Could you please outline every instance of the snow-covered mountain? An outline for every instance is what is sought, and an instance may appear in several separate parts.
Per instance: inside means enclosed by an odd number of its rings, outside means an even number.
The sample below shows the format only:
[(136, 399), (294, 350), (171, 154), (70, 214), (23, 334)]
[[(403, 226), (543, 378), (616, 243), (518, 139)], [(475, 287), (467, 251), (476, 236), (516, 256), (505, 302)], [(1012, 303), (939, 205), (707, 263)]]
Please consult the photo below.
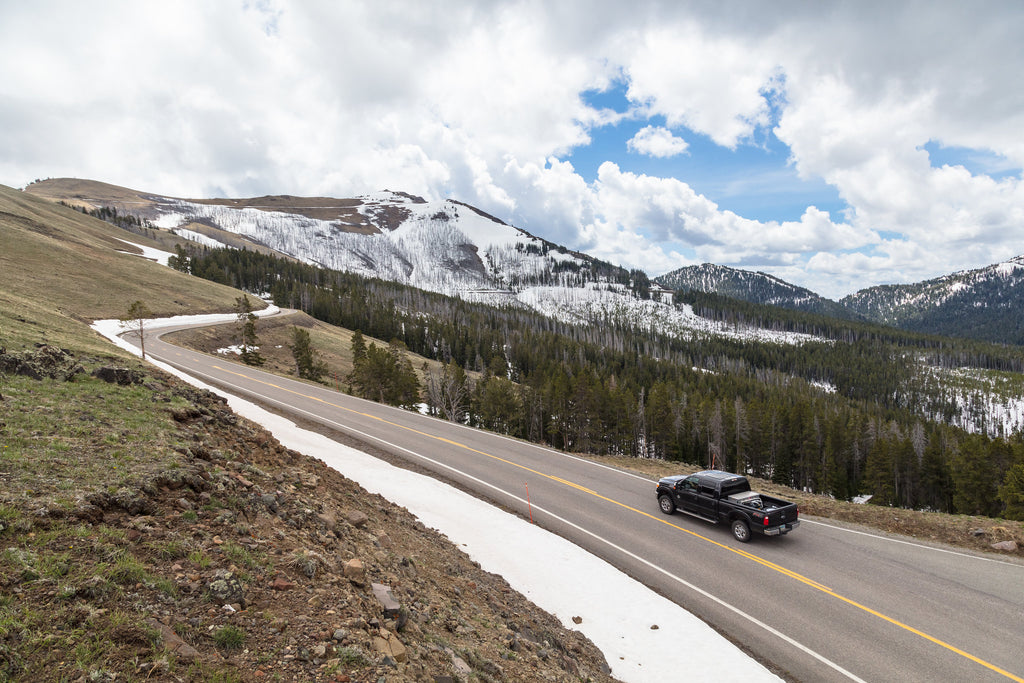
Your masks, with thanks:
[(197, 231), (196, 225), (212, 226), (311, 264), (397, 282), (450, 295), (485, 291), (512, 294), (528, 285), (578, 286), (583, 283), (621, 280), (622, 270), (542, 240), (461, 203), (450, 200), (431, 202), (403, 194), (386, 191), (345, 201), (335, 218), (311, 217), (300, 212), (300, 207), (271, 209), (161, 198), (149, 212), (151, 224), (188, 236), (186, 230)]
[(659, 330), (679, 337), (716, 336), (776, 343), (801, 343), (811, 336), (747, 328), (704, 320), (687, 307), (675, 308), (668, 302), (648, 299), (632, 280), (628, 271), (545, 241), (458, 201), (427, 202), (417, 197), (386, 191), (346, 201), (345, 213), (336, 218), (317, 218), (290, 211), (160, 198), (148, 217), (151, 224), (188, 237), (201, 226), (213, 226), (309, 263), (406, 284), (423, 289), (490, 303), (522, 305), (561, 320), (578, 323), (605, 321)]
[(841, 318), (858, 318), (850, 310), (807, 289), (797, 286), (765, 273), (742, 270), (706, 263), (701, 265), (685, 267), (655, 278), (654, 282), (667, 288), (686, 292), (690, 291), (707, 292), (755, 303), (811, 312)]
[[(584, 317), (579, 303), (586, 298), (591, 313), (597, 306), (610, 306), (609, 296), (617, 302), (611, 309), (620, 311), (648, 298), (648, 277), (640, 271), (629, 271), (534, 236), (455, 199), (429, 202), (406, 193), (385, 191), (365, 196), (345, 199), (280, 195), (241, 199), (186, 200), (139, 192), (94, 181), (64, 178), (34, 182), (25, 191), (86, 208), (112, 210), (207, 245), (248, 246), (270, 249), (309, 263), (398, 282), (424, 289), (494, 303), (517, 303), (573, 320)], [(669, 290), (710, 292), (742, 300), (855, 320), (867, 320), (911, 330), (970, 337), (1024, 345), (1024, 286), (1024, 256), (987, 268), (954, 274), (918, 284), (873, 287), (835, 302), (770, 275), (710, 264), (682, 268), (654, 279), (653, 283)], [(631, 312), (638, 320), (646, 320), (650, 308), (644, 303)], [(668, 306), (667, 293), (658, 296)]]
[(923, 282), (905, 285), (885, 285), (862, 290), (841, 300), (842, 305), (872, 321), (915, 331), (952, 336), (963, 336), (1004, 343), (1024, 344), (1024, 254), (1001, 263), (979, 269), (959, 272)]

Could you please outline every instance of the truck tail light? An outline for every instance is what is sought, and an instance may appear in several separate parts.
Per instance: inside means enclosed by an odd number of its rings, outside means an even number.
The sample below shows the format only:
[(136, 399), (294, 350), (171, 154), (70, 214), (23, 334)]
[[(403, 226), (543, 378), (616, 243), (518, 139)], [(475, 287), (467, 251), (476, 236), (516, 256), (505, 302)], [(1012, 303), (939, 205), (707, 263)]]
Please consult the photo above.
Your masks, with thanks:
[(763, 519), (763, 524), (764, 526), (768, 526), (769, 524), (769, 516), (767, 515), (765, 515)]

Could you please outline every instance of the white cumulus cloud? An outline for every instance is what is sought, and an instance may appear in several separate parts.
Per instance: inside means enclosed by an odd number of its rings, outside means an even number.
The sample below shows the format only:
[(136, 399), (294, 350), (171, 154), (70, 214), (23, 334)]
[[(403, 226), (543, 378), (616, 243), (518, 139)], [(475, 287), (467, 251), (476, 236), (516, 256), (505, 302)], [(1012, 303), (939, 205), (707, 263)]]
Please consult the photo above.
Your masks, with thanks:
[(664, 158), (686, 153), (689, 145), (683, 138), (676, 137), (671, 131), (663, 127), (645, 126), (634, 135), (627, 143), (627, 148), (632, 151), (654, 157)]
[[(433, 198), (456, 197), (552, 241), (656, 275), (700, 259), (763, 270), (833, 297), (876, 283), (912, 281), (1001, 261), (1023, 252), (1024, 91), (1018, 84), (1024, 65), (1024, 5), (1010, 0), (974, 5), (944, 0), (759, 6), (745, 2), (693, 3), (501, 0), (485, 3), (413, 3), (394, 0), (265, 0), (255, 3), (39, 0), (0, 7), (0, 182), (17, 187), (42, 177), (88, 177), (147, 191), (189, 197), (278, 193), (347, 196), (389, 188)], [(789, 175), (829, 188), (836, 200), (828, 208), (812, 200), (775, 217), (767, 207), (754, 218), (724, 204), (751, 187), (765, 197)], [(1000, 159), (999, 172), (965, 162), (937, 163), (925, 146)], [(703, 182), (726, 161), (741, 169), (747, 158), (771, 161), (717, 183)]]

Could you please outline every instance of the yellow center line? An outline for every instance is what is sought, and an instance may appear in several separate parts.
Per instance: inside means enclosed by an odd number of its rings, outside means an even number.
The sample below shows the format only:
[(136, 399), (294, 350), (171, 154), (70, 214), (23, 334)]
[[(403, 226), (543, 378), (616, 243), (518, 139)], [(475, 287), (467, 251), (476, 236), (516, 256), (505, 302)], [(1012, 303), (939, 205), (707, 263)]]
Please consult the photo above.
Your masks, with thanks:
[(911, 626), (837, 593), (821, 583), (751, 553), (718, 542), (676, 524), (662, 517), (656, 516), (600, 494), (579, 484), (537, 470), (450, 439), (432, 434), (385, 419), (381, 417), (349, 408), (318, 397), (306, 394), (275, 384), (250, 377), (242, 373), (215, 365), (216, 369), (327, 405), (352, 414), (375, 420), (381, 423), (468, 451), (520, 469), (540, 477), (575, 489), (639, 515), (664, 524), (723, 549), (734, 553), (798, 581), (878, 618), (927, 640), (1018, 683), (1024, 683), (1024, 679)]

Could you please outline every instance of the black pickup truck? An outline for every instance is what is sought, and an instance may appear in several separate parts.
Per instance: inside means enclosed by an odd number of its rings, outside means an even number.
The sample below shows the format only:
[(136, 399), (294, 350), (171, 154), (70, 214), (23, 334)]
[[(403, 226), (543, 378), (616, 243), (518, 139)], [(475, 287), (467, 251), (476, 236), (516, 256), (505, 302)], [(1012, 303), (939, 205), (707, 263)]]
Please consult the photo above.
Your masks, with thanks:
[(741, 475), (715, 470), (707, 470), (688, 475), (676, 475), (663, 478), (658, 482), (656, 493), (661, 511), (666, 514), (672, 514), (677, 509), (714, 523), (724, 522), (729, 524), (735, 538), (741, 542), (749, 542), (752, 532), (772, 536), (785, 534), (799, 526), (797, 504), (752, 491), (747, 478)]

